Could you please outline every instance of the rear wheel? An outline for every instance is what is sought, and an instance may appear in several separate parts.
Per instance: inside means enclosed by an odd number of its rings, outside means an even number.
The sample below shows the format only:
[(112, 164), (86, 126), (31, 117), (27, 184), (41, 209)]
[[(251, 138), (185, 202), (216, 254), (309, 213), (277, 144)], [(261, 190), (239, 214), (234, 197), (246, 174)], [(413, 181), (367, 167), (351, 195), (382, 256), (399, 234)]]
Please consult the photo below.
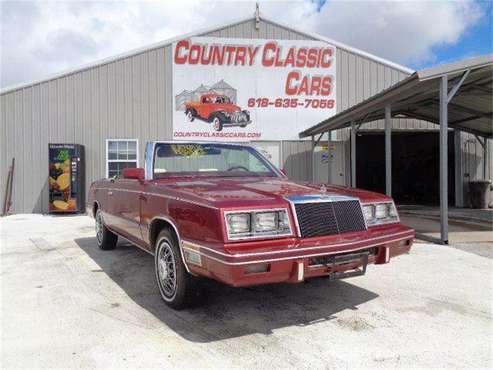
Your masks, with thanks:
[(212, 121), (212, 125), (214, 130), (218, 132), (223, 130), (223, 126), (222, 122), (219, 117), (215, 116)]
[(118, 236), (112, 232), (105, 226), (101, 211), (99, 208), (96, 212), (95, 221), (96, 239), (99, 248), (103, 250), (110, 250), (115, 248), (118, 240)]
[(181, 255), (176, 238), (166, 229), (160, 232), (156, 241), (155, 256), (155, 273), (161, 296), (167, 305), (177, 310), (185, 308), (193, 303), (193, 299), (196, 295), (196, 279), (187, 272), (182, 260)]

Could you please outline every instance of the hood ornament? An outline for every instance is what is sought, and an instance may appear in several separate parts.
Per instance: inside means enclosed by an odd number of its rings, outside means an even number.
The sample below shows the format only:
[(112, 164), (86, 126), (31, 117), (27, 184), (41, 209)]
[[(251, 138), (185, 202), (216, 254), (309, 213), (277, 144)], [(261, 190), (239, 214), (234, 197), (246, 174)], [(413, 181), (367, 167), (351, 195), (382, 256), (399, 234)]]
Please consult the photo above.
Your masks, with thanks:
[(320, 191), (324, 194), (328, 193), (327, 192), (327, 188), (323, 183), (320, 188)]

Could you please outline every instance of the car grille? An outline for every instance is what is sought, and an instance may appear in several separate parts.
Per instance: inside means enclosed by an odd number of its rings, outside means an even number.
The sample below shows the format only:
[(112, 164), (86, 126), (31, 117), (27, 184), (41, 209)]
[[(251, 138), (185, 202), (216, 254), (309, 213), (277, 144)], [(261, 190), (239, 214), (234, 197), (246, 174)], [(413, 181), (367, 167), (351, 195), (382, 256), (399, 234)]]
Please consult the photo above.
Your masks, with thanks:
[(358, 200), (347, 200), (343, 201), (316, 202), (312, 203), (294, 203), (301, 237), (306, 238), (332, 235), (358, 231), (362, 231), (366, 230), (364, 218), (360, 204)]

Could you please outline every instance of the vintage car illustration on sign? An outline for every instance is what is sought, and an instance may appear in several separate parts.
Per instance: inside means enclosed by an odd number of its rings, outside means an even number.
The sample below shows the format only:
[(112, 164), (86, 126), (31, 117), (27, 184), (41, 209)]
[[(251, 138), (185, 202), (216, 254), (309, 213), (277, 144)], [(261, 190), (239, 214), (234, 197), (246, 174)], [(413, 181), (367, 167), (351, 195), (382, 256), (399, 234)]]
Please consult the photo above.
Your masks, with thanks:
[(298, 283), (314, 277), (327, 276), (329, 280), (345, 278), (364, 274), (368, 264), (386, 264), (394, 257), (409, 251), (415, 235), (414, 230), (401, 224), (393, 200), (387, 196), (353, 188), (291, 181), (253, 148), (245, 145), (172, 142), (149, 142), (146, 148), (145, 168), (124, 169), (123, 178), (98, 180), (91, 185), (87, 212), (95, 217), (97, 245), (102, 249), (113, 249), (120, 235), (154, 256), (156, 280), (163, 300), (173, 308), (180, 309), (190, 303), (197, 285), (193, 282), (200, 277), (210, 278), (236, 287), (285, 282)]
[(250, 112), (246, 110), (242, 110), (239, 106), (232, 103), (229, 97), (212, 93), (201, 95), (200, 102), (194, 102), (190, 101), (185, 103), (185, 115), (190, 122), (193, 122), (195, 118), (211, 123), (214, 131), (221, 131), (224, 126), (236, 126), (245, 127), (251, 122), (250, 117)]

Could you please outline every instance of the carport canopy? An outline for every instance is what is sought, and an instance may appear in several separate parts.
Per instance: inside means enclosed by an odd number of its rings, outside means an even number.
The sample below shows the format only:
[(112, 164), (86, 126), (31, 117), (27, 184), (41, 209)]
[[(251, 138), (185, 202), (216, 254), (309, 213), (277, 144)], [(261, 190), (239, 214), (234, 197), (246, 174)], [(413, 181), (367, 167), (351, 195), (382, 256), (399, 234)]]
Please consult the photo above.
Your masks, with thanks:
[(407, 78), (363, 101), (313, 126), (299, 134), (300, 138), (313, 137), (341, 128), (351, 127), (351, 184), (356, 187), (356, 148), (355, 141), (357, 129), (363, 124), (381, 119), (385, 119), (385, 147), (386, 193), (391, 196), (391, 118), (413, 118), (430, 122), (440, 125), (440, 197), (441, 219), (441, 243), (448, 243), (448, 230), (447, 145), (447, 132), (449, 128), (474, 134), (483, 146), (486, 161), (487, 138), (493, 137), (492, 99), (493, 93), (493, 54), (492, 54), (417, 71)]

